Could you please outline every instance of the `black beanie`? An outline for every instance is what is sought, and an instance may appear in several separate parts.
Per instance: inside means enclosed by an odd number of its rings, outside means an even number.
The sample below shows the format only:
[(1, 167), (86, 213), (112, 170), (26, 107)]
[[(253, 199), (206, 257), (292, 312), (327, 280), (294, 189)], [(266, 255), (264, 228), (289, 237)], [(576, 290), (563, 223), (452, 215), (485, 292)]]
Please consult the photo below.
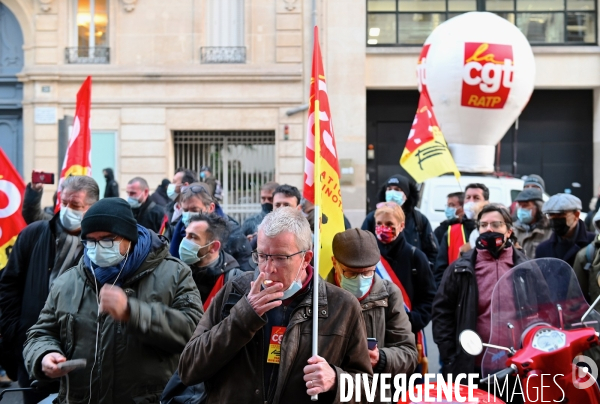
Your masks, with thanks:
[(81, 224), (81, 238), (85, 239), (88, 234), (97, 231), (109, 232), (123, 237), (133, 243), (137, 242), (138, 238), (137, 222), (134, 217), (130, 205), (124, 199), (114, 197), (110, 198), (105, 198), (93, 204), (85, 214)]
[(405, 177), (399, 174), (397, 174), (392, 176), (387, 180), (386, 187), (393, 185), (400, 187), (401, 189), (404, 193), (407, 198), (410, 196), (410, 187), (408, 178)]

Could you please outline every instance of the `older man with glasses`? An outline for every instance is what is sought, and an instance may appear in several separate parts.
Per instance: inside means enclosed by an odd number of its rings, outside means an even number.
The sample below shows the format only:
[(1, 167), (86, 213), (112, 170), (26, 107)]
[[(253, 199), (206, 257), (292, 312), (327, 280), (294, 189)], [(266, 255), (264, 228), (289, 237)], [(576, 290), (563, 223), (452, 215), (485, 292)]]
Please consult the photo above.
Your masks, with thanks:
[(238, 222), (223, 212), (218, 202), (214, 200), (209, 191), (209, 187), (203, 183), (197, 182), (181, 188), (182, 192), (180, 198), (180, 202), (182, 209), (182, 214), (181, 219), (175, 227), (171, 241), (170, 250), (170, 254), (180, 259), (179, 248), (182, 241), (186, 236), (186, 229), (190, 222), (192, 217), (200, 215), (214, 213), (223, 218), (227, 223), (227, 230), (226, 241), (224, 241), (224, 251), (231, 255), (238, 263), (241, 270), (246, 271), (252, 271), (249, 262), (251, 255), (251, 248), (250, 243), (244, 235)]
[[(216, 296), (181, 356), (178, 370), (183, 382), (188, 385), (204, 382), (209, 393), (205, 403), (248, 402), (312, 403), (310, 396), (318, 394), (321, 402), (334, 402), (340, 400), (340, 374), (349, 373), (353, 379), (357, 373), (372, 374), (367, 345), (367, 337), (359, 303), (353, 295), (322, 280), (319, 284), (319, 308), (317, 314), (312, 311), (312, 276), (318, 276), (310, 265), (312, 254), (312, 236), (308, 222), (299, 210), (286, 207), (270, 212), (259, 226), (257, 248), (252, 257), (258, 264), (257, 272), (245, 274), (230, 281)], [(314, 314), (319, 317), (319, 355), (312, 356), (311, 333)]]

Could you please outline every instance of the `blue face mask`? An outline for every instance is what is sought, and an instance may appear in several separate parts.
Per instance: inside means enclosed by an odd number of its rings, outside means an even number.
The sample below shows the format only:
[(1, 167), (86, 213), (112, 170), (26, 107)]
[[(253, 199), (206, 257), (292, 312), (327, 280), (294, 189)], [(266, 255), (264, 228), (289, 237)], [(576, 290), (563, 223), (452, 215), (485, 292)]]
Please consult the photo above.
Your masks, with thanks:
[(168, 197), (172, 200), (174, 200), (177, 198), (178, 194), (176, 191), (176, 184), (171, 183), (171, 184), (168, 185), (167, 190), (166, 192)]
[(445, 211), (445, 215), (448, 220), (453, 220), (451, 219), (457, 218), (456, 212), (457, 208), (455, 207), (446, 207)]
[(200, 172), (200, 178), (203, 179), (206, 177), (206, 173), (203, 171), (204, 172)]
[(179, 248), (180, 259), (185, 263), (189, 265), (195, 264), (203, 259), (208, 253), (208, 252), (202, 256), (198, 257), (198, 253), (202, 247), (203, 248), (210, 246), (214, 241), (207, 244), (203, 246), (201, 246), (186, 238), (181, 241)]
[(348, 279), (342, 274), (340, 283), (342, 288), (353, 294), (355, 297), (360, 298), (367, 294), (371, 287), (374, 277), (366, 278), (360, 275), (353, 279)]
[(135, 209), (140, 207), (141, 206), (141, 202), (137, 199), (130, 196), (127, 199), (127, 201), (130, 205), (132, 209)]
[(188, 226), (190, 222), (192, 217), (200, 215), (202, 213), (196, 212), (182, 212), (182, 220), (185, 227), (187, 227)]
[(400, 206), (402, 206), (406, 200), (406, 198), (403, 192), (395, 190), (387, 190), (386, 193), (386, 202), (394, 202)]
[(117, 242), (114, 242), (112, 247), (105, 248), (96, 243), (96, 248), (90, 249), (86, 248), (86, 253), (89, 259), (95, 264), (99, 267), (103, 268), (114, 267), (126, 258), (125, 256), (121, 255), (119, 250), (120, 248), (121, 241)]
[(305, 254), (303, 254), (302, 257), (302, 262), (298, 270), (296, 278), (292, 283), (289, 288), (284, 291), (281, 300), (285, 300), (290, 298), (300, 291), (302, 289), (302, 285), (300, 281), (299, 282), (298, 277), (302, 268), (302, 265), (304, 261), (304, 258)]
[(526, 224), (530, 224), (533, 220), (532, 211), (533, 210), (529, 209), (518, 208), (517, 213), (517, 217), (522, 223)]

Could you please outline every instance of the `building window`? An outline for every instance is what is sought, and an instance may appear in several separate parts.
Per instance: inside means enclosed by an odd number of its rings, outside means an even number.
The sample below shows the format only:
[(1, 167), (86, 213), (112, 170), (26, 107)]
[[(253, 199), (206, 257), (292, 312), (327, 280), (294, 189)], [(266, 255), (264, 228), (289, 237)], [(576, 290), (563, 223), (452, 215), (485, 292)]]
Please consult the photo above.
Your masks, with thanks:
[(74, 0), (75, 18), (75, 26), (76, 46), (67, 48), (66, 53), (66, 59), (67, 63), (109, 63), (108, 28), (108, 0)]
[(487, 11), (495, 13), (516, 25), (528, 39), (532, 45), (593, 45), (597, 44), (596, 33), (596, 0), (367, 0), (367, 46), (422, 45), (430, 33), (442, 22), (459, 14), (471, 11)]
[(246, 51), (244, 33), (244, 0), (208, 0), (207, 25), (207, 46), (201, 48), (201, 63), (246, 63)]

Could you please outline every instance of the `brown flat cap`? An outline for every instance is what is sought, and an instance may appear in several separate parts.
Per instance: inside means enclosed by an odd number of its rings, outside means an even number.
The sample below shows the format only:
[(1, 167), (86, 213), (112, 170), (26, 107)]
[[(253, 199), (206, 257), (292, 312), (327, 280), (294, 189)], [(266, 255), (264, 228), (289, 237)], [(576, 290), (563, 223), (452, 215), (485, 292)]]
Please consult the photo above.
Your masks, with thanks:
[(380, 259), (380, 253), (375, 236), (370, 232), (356, 228), (353, 228), (337, 234), (333, 237), (332, 248), (333, 254), (337, 261), (350, 268), (362, 268), (371, 267), (377, 264)]

